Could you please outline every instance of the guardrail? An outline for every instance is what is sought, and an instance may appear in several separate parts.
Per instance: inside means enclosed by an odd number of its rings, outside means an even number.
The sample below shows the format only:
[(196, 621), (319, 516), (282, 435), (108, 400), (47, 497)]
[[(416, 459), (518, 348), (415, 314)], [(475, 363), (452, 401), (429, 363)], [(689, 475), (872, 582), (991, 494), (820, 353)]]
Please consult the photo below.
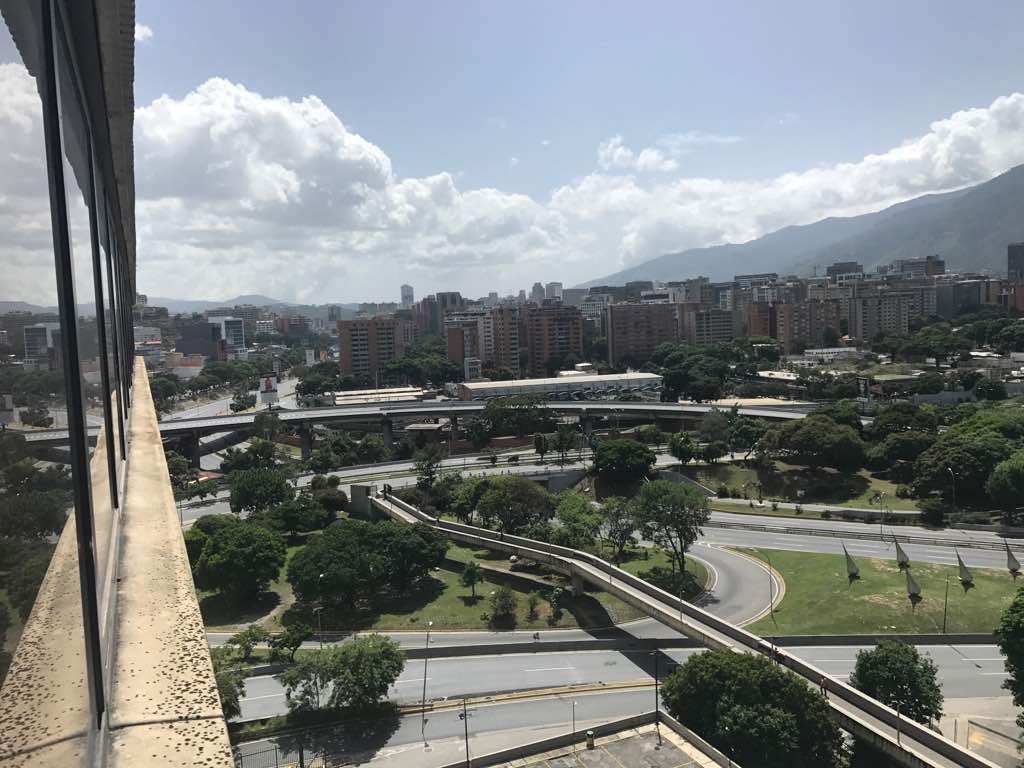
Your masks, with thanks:
[[(785, 535), (802, 535), (877, 541), (881, 538), (878, 534), (840, 529), (776, 526), (716, 520), (709, 520), (704, 527), (753, 531)], [(991, 550), (996, 551), (1006, 551), (1007, 543), (977, 541), (969, 539), (962, 540), (934, 537), (890, 534), (883, 538), (887, 541), (897, 540), (901, 543)]]
[[(941, 765), (925, 758), (898, 742), (899, 733), (963, 768), (995, 768), (994, 764), (972, 753), (915, 721), (902, 717), (894, 710), (847, 684), (831, 677), (825, 672), (763, 639), (654, 586), (589, 553), (516, 536), (504, 535), (485, 529), (435, 519), (402, 500), (390, 497), (385, 501), (376, 498), (371, 501), (390, 515), (394, 509), (401, 510), (404, 521), (422, 522), (478, 545), (507, 550), (527, 558), (547, 562), (553, 558), (569, 562), (559, 563), (560, 569), (574, 573), (597, 586), (625, 597), (629, 591), (615, 588), (615, 581), (628, 586), (652, 600), (643, 607), (649, 615), (669, 625), (682, 624), (684, 633), (709, 646), (736, 650), (738, 646), (774, 659), (814, 684), (819, 685), (855, 711), (851, 714), (830, 698), (830, 704), (849, 728), (860, 727), (885, 740), (911, 765), (910, 757), (935, 765)], [(866, 715), (896, 731), (897, 739), (881, 733), (856, 717), (859, 713)], [(578, 567), (577, 563), (588, 565), (608, 576), (608, 582), (595, 579)], [(530, 552), (539, 553), (540, 557), (531, 556)]]

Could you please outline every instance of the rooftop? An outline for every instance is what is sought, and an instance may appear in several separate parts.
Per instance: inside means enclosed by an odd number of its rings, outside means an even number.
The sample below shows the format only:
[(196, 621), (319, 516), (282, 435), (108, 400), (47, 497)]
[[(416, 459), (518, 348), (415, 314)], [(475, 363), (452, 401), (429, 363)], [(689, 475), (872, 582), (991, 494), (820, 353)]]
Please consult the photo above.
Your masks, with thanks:
[(478, 389), (488, 389), (498, 386), (508, 387), (525, 386), (565, 385), (568, 379), (575, 385), (580, 383), (611, 384), (618, 382), (626, 382), (649, 381), (653, 383), (661, 380), (661, 376), (657, 374), (640, 372), (629, 372), (621, 374), (587, 374), (569, 377), (558, 377), (523, 379), (507, 381), (492, 381), (463, 383), (462, 386), (471, 390)]

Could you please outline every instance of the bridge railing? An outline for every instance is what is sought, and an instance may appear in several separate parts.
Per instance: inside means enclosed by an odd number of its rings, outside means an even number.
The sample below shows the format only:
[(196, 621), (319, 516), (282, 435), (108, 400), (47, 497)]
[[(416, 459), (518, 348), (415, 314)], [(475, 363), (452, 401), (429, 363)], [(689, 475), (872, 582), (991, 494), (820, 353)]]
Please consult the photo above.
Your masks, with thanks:
[[(710, 629), (751, 651), (773, 658), (815, 685), (822, 685), (839, 700), (893, 729), (939, 755), (965, 768), (997, 768), (994, 764), (969, 751), (923, 725), (899, 715), (896, 711), (847, 684), (830, 676), (825, 672), (763, 639), (659, 588), (589, 553), (522, 537), (500, 534), (490, 530), (433, 518), (407, 502), (389, 496), (388, 501), (418, 520), (439, 529), (473, 537), (501, 548), (512, 547), (522, 550), (533, 550), (570, 561), (564, 565), (572, 570), (572, 561), (586, 563), (614, 579), (642, 593), (650, 599), (690, 619), (690, 628), (694, 635), (707, 637)], [(614, 590), (614, 584), (588, 579), (597, 587)], [(655, 609), (655, 618), (662, 619), (658, 611), (656, 606), (648, 606)]]

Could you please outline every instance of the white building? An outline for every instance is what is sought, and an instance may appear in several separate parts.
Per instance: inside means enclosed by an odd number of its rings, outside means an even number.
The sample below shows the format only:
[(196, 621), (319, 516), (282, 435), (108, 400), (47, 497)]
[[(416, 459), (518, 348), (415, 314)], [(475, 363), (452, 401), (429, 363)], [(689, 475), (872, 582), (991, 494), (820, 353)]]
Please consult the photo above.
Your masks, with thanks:
[(651, 373), (628, 372), (623, 374), (598, 374), (504, 381), (464, 382), (456, 385), (456, 396), (462, 400), (484, 400), (492, 398), (527, 394), (538, 395), (551, 400), (614, 399), (626, 393), (648, 393), (652, 396), (662, 388), (662, 376)]

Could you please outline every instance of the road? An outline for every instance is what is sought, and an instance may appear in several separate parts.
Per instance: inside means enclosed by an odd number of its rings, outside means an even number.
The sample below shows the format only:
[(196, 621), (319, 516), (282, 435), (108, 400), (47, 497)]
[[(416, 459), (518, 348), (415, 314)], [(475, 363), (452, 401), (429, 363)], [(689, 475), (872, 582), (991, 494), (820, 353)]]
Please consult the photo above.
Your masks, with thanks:
[[(177, 410), (164, 416), (160, 422), (169, 422), (200, 418), (231, 415), (230, 406), (234, 396), (229, 396)], [(284, 408), (295, 408), (294, 396), (298, 378), (286, 378), (281, 381), (278, 386), (279, 405)]]
[[(434, 659), (408, 661), (404, 672), (389, 692), (389, 697), (399, 703), (415, 703), (421, 700), (425, 663), (428, 700), (442, 700), (579, 684), (611, 683), (652, 679), (657, 657), (659, 677), (701, 649), (668, 649), (657, 654), (608, 651), (593, 651)], [(919, 648), (931, 656), (939, 670), (939, 681), (946, 698), (991, 697), (1006, 695), (1000, 686), (1006, 677), (999, 649), (991, 645), (932, 645)], [(247, 679), (245, 696), (241, 701), (241, 721), (262, 718), (287, 711), (283, 687), (271, 676), (260, 676)], [(788, 651), (821, 668), (832, 676), (846, 680), (853, 669), (857, 652), (870, 646), (791, 647)]]
[[(581, 732), (595, 725), (654, 709), (654, 696), (653, 689), (600, 693), (577, 693), (540, 699), (471, 706), (469, 711), (468, 731), (471, 755), (476, 756), (572, 731), (572, 701), (576, 702), (576, 729)], [(385, 761), (390, 768), (431, 768), (456, 762), (465, 757), (464, 722), (460, 719), (461, 707), (429, 713), (424, 719), (419, 714), (343, 725), (302, 735), (307, 753), (311, 747), (326, 749), (329, 754), (359, 755), (358, 763)], [(238, 753), (255, 756), (279, 744), (281, 763), (298, 761), (294, 738), (279, 737), (240, 744), (237, 748)], [(252, 759), (252, 765), (273, 765), (258, 759)]]

